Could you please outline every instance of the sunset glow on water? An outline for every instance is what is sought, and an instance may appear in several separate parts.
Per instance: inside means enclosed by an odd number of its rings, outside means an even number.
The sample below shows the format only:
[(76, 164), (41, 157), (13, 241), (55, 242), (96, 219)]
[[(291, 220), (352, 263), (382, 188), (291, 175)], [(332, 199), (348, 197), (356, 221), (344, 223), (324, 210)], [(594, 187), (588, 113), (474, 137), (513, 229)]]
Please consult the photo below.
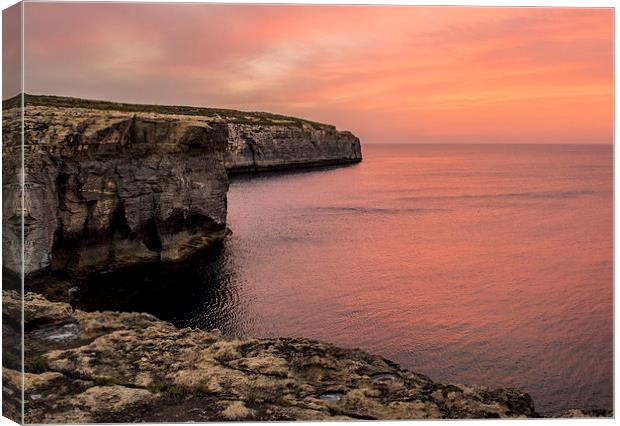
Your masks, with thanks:
[[(612, 150), (611, 146), (365, 146), (363, 163), (348, 167), (234, 179), (229, 194), (229, 225), (234, 232), (218, 255), (184, 279), (191, 293), (177, 296), (159, 313), (181, 326), (217, 327), (230, 335), (269, 336), (301, 336), (319, 339), (385, 356), (436, 380), (522, 388), (532, 395), (540, 413), (554, 413), (573, 407), (612, 407)], [(179, 280), (178, 273), (167, 279)]]

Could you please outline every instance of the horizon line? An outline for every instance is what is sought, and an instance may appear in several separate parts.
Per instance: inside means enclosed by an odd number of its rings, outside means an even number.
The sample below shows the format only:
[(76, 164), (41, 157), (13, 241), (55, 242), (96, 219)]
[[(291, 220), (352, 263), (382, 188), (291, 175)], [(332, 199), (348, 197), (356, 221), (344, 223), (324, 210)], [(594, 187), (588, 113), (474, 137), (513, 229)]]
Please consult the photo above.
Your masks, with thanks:
[(535, 142), (389, 142), (385, 143), (377, 142), (363, 142), (363, 146), (366, 145), (513, 145), (526, 146), (531, 145), (535, 146), (550, 145), (561, 145), (584, 146), (614, 146), (615, 142), (607, 143), (565, 143), (543, 142), (539, 143)]

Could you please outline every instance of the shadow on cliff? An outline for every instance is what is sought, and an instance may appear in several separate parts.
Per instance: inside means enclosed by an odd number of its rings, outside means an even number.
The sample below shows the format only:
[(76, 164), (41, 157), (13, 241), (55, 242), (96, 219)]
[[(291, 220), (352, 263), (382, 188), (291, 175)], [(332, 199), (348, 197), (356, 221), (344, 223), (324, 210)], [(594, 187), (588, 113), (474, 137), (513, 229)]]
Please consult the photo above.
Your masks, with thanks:
[(243, 335), (242, 323), (247, 320), (243, 303), (239, 294), (240, 286), (233, 257), (224, 243), (201, 251), (182, 262), (145, 264), (127, 267), (108, 272), (97, 273), (70, 283), (49, 277), (27, 283), (27, 291), (36, 291), (54, 300), (69, 302), (74, 308), (86, 311), (104, 311), (147, 312), (178, 327), (196, 327), (208, 330), (216, 328), (228, 335)]
[(267, 179), (290, 175), (318, 173), (345, 168), (352, 168), (360, 166), (361, 161), (356, 162), (348, 163), (342, 163), (327, 165), (323, 165), (305, 166), (301, 165), (283, 169), (273, 168), (275, 169), (263, 169), (255, 171), (254, 170), (234, 171), (227, 170), (230, 181), (250, 181), (258, 179)]

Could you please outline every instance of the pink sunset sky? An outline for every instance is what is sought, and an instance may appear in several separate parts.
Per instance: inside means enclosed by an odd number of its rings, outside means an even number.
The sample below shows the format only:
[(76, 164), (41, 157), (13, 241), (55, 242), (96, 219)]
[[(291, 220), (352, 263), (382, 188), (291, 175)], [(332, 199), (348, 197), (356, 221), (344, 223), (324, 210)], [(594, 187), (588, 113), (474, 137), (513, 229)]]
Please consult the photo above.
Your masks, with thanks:
[(352, 131), (367, 143), (613, 143), (613, 9), (601, 9), (366, 6), (298, 6), (258, 5), (25, 3), (25, 89), (28, 93), (62, 95), (140, 103), (196, 105), (281, 113), (329, 123)]

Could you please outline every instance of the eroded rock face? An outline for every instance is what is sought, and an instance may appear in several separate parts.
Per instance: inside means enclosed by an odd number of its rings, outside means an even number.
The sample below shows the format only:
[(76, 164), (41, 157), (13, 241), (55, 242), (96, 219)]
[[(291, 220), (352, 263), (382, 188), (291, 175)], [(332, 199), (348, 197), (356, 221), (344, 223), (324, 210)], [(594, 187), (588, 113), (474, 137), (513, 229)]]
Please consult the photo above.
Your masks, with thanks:
[[(302, 339), (226, 339), (219, 332), (177, 328), (148, 314), (70, 311), (69, 305), (49, 302), (37, 295), (27, 294), (25, 308), (38, 311), (26, 324), (25, 422), (30, 423), (74, 423), (97, 422), (247, 420), (396, 419), (443, 418), (531, 417), (537, 416), (530, 396), (512, 389), (491, 390), (484, 387), (435, 383), (426, 376), (408, 371), (385, 359), (357, 350), (342, 349), (326, 343)], [(65, 329), (67, 324), (74, 324), (77, 332), (60, 341), (39, 330)], [(6, 389), (12, 390), (20, 380), (17, 371), (4, 368), (3, 373)], [(4, 292), (5, 301), (17, 297), (15, 292)]]
[[(225, 235), (227, 178), (223, 163), (227, 133), (226, 125), (183, 117), (152, 114), (129, 114), (83, 109), (62, 109), (43, 107), (27, 107), (25, 112), (24, 195), (25, 272), (29, 273), (50, 267), (54, 270), (73, 271), (116, 266), (143, 261), (181, 259), (213, 241), (220, 240)], [(5, 167), (4, 216), (7, 223), (4, 228), (19, 233), (19, 227), (8, 225), (19, 222), (21, 193), (14, 190), (19, 181), (19, 174), (9, 173), (10, 165)], [(14, 252), (9, 237), (4, 266), (18, 272), (20, 258)], [(13, 134), (13, 139), (5, 140), (4, 149), (11, 159), (10, 150), (19, 145), (19, 138)]]
[[(25, 274), (49, 269), (71, 273), (112, 268), (140, 262), (179, 260), (224, 238), (226, 231), (226, 194), (228, 187), (227, 171), (236, 172), (353, 162), (361, 160), (360, 141), (349, 132), (340, 132), (331, 126), (265, 114), (178, 107), (142, 106), (100, 103), (62, 98), (34, 97), (24, 110), (24, 131), (23, 164), (21, 142), (21, 113), (19, 108), (5, 108), (3, 119), (4, 132), (3, 149), (3, 228), (6, 234), (3, 240), (4, 267), (19, 274), (21, 267), (21, 226), (23, 217), (24, 229)], [(24, 203), (22, 207), (21, 177), (24, 173)]]
[(362, 159), (359, 139), (349, 132), (337, 131), (333, 126), (326, 126), (318, 128), (307, 125), (288, 127), (274, 125), (270, 126), (265, 125), (229, 124), (228, 148), (225, 158), (226, 168), (232, 173), (240, 173), (250, 171), (274, 170), (317, 165), (342, 164), (358, 162)]

